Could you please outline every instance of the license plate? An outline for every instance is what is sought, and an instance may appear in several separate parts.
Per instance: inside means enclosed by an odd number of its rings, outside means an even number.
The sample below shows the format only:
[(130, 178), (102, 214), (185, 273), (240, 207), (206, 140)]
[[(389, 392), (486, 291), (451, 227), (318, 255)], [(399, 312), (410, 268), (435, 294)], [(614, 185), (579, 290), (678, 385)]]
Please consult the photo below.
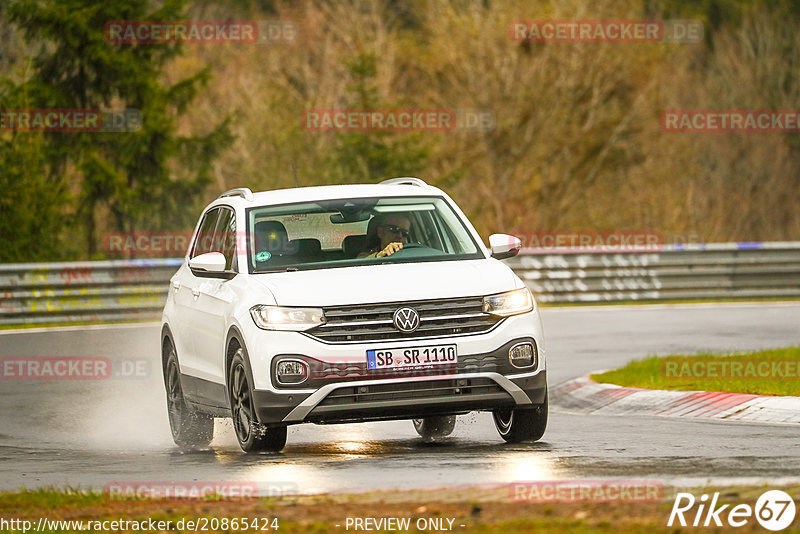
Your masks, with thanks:
[(436, 366), (447, 365), (455, 365), (457, 361), (456, 344), (446, 345), (409, 347), (390, 349), (367, 350), (367, 361), (369, 370), (391, 369), (396, 370), (432, 368)]

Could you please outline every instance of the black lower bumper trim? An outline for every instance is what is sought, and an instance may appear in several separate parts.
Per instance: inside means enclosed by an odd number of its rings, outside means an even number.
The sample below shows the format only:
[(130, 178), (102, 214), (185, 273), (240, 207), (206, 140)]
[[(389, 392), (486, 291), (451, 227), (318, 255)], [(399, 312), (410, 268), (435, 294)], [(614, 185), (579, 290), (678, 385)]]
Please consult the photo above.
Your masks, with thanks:
[(253, 397), (259, 422), (269, 425), (279, 423), (296, 407), (307, 398), (310, 394), (306, 393), (302, 394), (296, 394), (276, 393), (269, 391), (258, 390), (253, 392)]
[[(303, 422), (324, 423), (338, 423), (418, 418), (439, 415), (457, 414), (472, 411), (483, 411), (515, 406), (515, 401), (506, 391), (500, 392), (485, 392), (468, 395), (443, 396), (426, 398), (411, 398), (405, 399), (397, 397), (385, 400), (376, 400), (374, 396), (365, 395), (362, 401), (329, 404), (321, 403), (310, 412)], [(280, 425), (288, 414), (311, 394), (289, 394), (266, 391), (255, 391), (254, 398), (259, 421), (268, 425)], [(547, 391), (546, 370), (531, 377), (509, 379), (526, 394), (533, 404), (540, 404), (544, 402)], [(300, 423), (294, 420), (291, 424)]]
[(532, 377), (524, 378), (509, 378), (512, 382), (525, 392), (533, 404), (540, 404), (544, 403), (547, 392), (546, 370), (545, 370)]

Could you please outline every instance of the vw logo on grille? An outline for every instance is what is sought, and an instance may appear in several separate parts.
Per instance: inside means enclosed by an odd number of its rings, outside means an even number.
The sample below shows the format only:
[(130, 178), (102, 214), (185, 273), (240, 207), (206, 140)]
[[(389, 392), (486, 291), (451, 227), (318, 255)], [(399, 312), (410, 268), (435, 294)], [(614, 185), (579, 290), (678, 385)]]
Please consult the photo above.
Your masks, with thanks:
[(394, 324), (397, 329), (403, 332), (408, 333), (414, 332), (420, 326), (420, 318), (418, 312), (412, 308), (406, 307), (398, 309), (394, 312), (393, 319)]

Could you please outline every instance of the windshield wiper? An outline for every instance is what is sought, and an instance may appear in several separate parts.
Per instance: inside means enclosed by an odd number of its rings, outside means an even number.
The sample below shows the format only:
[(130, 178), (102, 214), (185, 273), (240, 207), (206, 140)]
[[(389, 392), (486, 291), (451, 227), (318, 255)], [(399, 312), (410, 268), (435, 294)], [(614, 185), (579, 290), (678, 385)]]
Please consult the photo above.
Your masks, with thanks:
[(286, 272), (295, 272), (301, 270), (297, 267), (290, 266), (290, 267), (271, 269), (264, 270), (258, 269), (253, 271), (253, 274), (263, 274), (267, 273)]

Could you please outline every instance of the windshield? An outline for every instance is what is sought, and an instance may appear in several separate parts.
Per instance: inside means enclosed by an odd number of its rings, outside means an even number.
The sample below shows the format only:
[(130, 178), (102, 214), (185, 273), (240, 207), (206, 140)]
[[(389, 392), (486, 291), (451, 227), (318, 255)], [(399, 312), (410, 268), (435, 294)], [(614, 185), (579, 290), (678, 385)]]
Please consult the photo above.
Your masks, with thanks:
[(480, 249), (460, 219), (442, 197), (394, 197), (329, 200), (253, 208), (247, 210), (248, 258), (251, 273), (311, 269), (393, 262), (391, 263), (483, 258)]

